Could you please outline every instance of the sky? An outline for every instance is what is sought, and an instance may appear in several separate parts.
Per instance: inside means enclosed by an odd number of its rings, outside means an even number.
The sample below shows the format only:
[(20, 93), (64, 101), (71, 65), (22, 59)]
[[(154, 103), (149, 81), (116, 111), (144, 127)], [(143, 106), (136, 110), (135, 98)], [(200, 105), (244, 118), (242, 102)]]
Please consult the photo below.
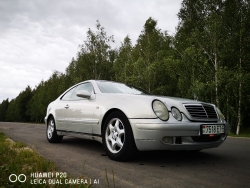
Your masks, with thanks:
[(169, 35), (174, 35), (178, 23), (178, 19), (177, 15), (181, 6), (181, 0), (0, 0), (0, 103), (7, 98), (10, 100), (14, 98), (29, 85), (33, 89), (43, 80), (48, 80), (55, 70), (64, 72), (73, 57), (75, 58), (80, 46), (86, 39), (86, 34), (89, 28), (94, 32), (96, 29), (96, 21), (98, 20), (109, 36), (113, 35), (115, 40), (114, 48), (119, 47), (124, 38), (128, 35), (132, 40), (134, 45), (147, 19), (150, 17), (158, 21), (158, 27), (163, 31), (168, 31)]

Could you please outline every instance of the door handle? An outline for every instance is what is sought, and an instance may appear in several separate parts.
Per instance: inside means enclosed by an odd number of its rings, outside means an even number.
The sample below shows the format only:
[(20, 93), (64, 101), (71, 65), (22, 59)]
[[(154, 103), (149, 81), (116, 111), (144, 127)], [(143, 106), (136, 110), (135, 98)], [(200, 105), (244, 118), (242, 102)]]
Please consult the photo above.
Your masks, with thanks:
[(69, 105), (68, 104), (63, 108), (68, 109), (69, 107)]

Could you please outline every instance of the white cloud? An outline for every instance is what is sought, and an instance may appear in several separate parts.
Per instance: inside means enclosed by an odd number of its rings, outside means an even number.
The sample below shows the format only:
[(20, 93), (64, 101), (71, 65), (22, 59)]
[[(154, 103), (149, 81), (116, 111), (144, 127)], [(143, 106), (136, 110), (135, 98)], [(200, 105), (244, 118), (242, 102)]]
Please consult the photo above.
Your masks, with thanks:
[(158, 20), (158, 28), (170, 31), (170, 34), (174, 33), (178, 20), (176, 15), (181, 6), (181, 0), (139, 0), (135, 1), (129, 0), (93, 0), (89, 1), (85, 0), (74, 0), (70, 1), (66, 0), (35, 0), (10, 0), (6, 1), (0, 1), (0, 96), (0, 102), (7, 98), (11, 99), (15, 97), (29, 85), (33, 88), (40, 83), (41, 80), (47, 80), (54, 70), (63, 72), (66, 68), (71, 60), (76, 54), (78, 50), (78, 46), (86, 39), (86, 33), (90, 27), (94, 31), (97, 19), (105, 29), (108, 35), (114, 35), (116, 47), (122, 42), (126, 35), (129, 35), (133, 42), (135, 43), (146, 20), (150, 17)]

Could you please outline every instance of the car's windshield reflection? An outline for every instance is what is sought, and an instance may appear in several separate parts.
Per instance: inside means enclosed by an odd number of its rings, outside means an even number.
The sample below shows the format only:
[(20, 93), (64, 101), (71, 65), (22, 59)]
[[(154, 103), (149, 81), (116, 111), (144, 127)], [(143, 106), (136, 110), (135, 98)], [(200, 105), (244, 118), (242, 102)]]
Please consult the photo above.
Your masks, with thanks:
[(97, 84), (99, 88), (102, 93), (121, 93), (128, 94), (145, 95), (149, 95), (151, 94), (141, 89), (131, 86), (126, 85), (121, 83), (110, 82), (102, 81), (97, 81)]

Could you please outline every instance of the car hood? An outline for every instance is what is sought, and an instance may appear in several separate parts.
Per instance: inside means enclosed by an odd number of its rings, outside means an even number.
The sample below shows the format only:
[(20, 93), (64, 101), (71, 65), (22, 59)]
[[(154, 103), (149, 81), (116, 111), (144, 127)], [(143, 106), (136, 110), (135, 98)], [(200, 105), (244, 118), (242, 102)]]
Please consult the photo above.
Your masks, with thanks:
[(140, 100), (139, 99), (147, 101), (152, 101), (156, 99), (161, 101), (165, 103), (167, 106), (181, 104), (181, 105), (184, 104), (208, 104), (212, 105), (210, 103), (206, 103), (201, 101), (199, 101), (183, 98), (174, 97), (166, 96), (149, 95), (145, 95), (127, 94), (123, 94), (118, 93), (114, 94), (104, 94), (109, 96), (113, 98), (114, 98), (118, 96), (125, 98), (132, 98), (136, 100)]
[[(103, 103), (107, 103), (107, 110), (113, 108), (123, 109), (128, 118), (151, 118), (155, 117), (155, 115), (152, 110), (152, 102), (155, 100), (159, 100), (163, 102), (166, 106), (169, 111), (170, 113), (173, 107), (177, 108), (177, 109), (188, 117), (188, 119), (192, 119), (192, 118), (186, 108), (186, 105), (196, 105), (203, 104), (212, 106), (215, 108), (213, 104), (203, 102), (189, 99), (173, 97), (166, 96), (146, 95), (124, 94), (117, 93), (115, 94), (111, 93), (113, 94), (101, 94), (102, 98), (101, 100)], [(112, 99), (111, 102), (107, 99)]]
[(164, 100), (175, 102), (177, 102), (180, 103), (178, 102), (183, 103), (202, 103), (199, 101), (194, 100), (183, 98), (174, 97), (166, 96), (151, 96), (156, 98), (159, 99), (163, 100), (166, 101)]
[(185, 115), (187, 111), (185, 107), (183, 106), (186, 104), (202, 104), (211, 105), (215, 107), (215, 105), (213, 104), (200, 101), (193, 100), (189, 99), (173, 97), (163, 96), (154, 96), (156, 100), (157, 99), (160, 100), (165, 103), (166, 107), (167, 105), (168, 110), (171, 110), (172, 107), (177, 107), (180, 111), (185, 113)]

